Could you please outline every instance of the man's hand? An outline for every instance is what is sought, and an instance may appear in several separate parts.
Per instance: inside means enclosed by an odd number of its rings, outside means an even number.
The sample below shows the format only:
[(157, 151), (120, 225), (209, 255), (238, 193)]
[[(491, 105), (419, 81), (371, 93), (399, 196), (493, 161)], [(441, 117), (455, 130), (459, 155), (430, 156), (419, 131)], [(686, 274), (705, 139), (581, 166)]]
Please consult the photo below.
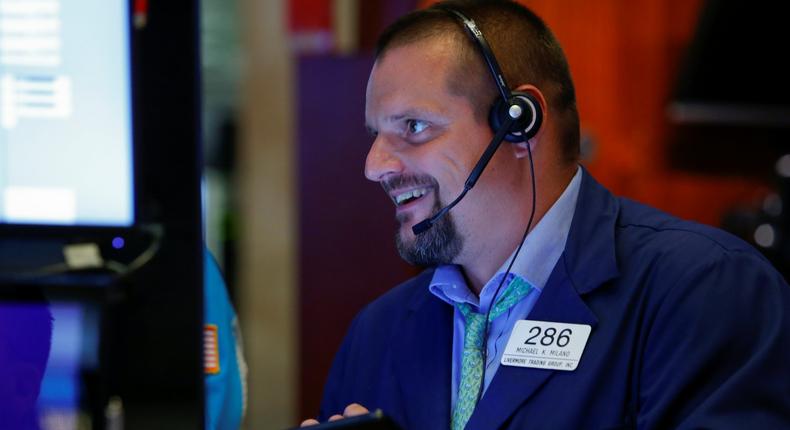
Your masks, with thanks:
[[(356, 403), (352, 403), (346, 407), (342, 415), (337, 414), (330, 417), (328, 421), (335, 421), (341, 419), (365, 414), (370, 412), (366, 408)], [(300, 427), (304, 427), (319, 424), (319, 421), (312, 419), (307, 419), (301, 423)]]

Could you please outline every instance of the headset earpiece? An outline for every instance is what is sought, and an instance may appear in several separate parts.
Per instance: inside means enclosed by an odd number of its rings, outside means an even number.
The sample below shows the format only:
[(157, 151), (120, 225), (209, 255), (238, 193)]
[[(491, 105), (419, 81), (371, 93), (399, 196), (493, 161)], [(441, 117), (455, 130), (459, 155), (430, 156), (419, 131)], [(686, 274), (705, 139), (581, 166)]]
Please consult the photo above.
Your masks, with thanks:
[(503, 99), (498, 98), (491, 110), (489, 114), (489, 123), (494, 133), (498, 132), (502, 125), (510, 115), (511, 106), (516, 105), (520, 107), (522, 114), (518, 119), (514, 121), (504, 139), (513, 143), (526, 141), (535, 135), (538, 131), (542, 123), (543, 116), (542, 111), (538, 102), (532, 95), (522, 92), (513, 92), (507, 104)]

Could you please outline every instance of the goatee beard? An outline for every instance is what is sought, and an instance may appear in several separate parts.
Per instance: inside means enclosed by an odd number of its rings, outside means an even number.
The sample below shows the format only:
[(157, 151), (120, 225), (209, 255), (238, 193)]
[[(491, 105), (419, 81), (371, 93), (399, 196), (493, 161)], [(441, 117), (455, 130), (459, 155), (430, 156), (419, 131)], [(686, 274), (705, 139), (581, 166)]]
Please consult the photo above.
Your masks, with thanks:
[[(413, 265), (426, 267), (452, 263), (461, 251), (464, 239), (459, 235), (451, 214), (447, 213), (433, 224), (431, 228), (420, 234), (410, 241), (403, 239), (409, 232), (401, 232), (400, 226), (395, 236), (397, 250), (404, 260)], [(438, 212), (442, 206), (437, 196), (431, 215)], [(408, 221), (411, 215), (398, 216), (401, 226)], [(438, 186), (435, 190), (438, 196)]]

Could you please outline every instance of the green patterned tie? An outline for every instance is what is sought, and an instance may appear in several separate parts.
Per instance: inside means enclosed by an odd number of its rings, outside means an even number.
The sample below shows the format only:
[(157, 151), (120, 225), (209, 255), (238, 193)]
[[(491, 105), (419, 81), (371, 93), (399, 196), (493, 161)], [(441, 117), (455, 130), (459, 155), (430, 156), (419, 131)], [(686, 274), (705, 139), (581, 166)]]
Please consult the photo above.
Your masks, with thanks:
[[(486, 322), (485, 314), (475, 312), (468, 303), (457, 303), (457, 307), (464, 317), (465, 321), (464, 347), (462, 356), (461, 377), (456, 402), (451, 421), (451, 430), (463, 430), (476, 405), (482, 380), (484, 364), (483, 362), (484, 334)], [(499, 297), (491, 310), (488, 321), (492, 321), (523, 299), (532, 289), (531, 285), (516, 275), (513, 280)]]

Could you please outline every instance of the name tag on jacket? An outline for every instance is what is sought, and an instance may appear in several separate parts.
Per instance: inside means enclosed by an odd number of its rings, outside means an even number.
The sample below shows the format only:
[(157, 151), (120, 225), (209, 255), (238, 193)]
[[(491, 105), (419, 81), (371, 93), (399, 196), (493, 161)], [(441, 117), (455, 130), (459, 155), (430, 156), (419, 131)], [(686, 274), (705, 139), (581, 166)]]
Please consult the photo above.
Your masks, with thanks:
[(501, 365), (567, 371), (575, 370), (580, 360), (591, 331), (591, 326), (587, 325), (528, 320), (518, 320), (515, 325), (502, 356)]

